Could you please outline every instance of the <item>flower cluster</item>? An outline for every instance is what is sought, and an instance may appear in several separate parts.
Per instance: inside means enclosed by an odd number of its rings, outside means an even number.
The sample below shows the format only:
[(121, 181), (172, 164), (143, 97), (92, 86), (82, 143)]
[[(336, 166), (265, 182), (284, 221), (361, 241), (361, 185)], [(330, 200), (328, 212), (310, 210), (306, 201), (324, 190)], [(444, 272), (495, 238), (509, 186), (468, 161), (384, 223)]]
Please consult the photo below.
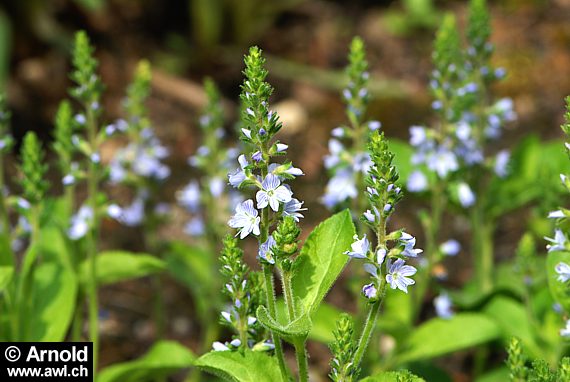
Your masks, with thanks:
[(343, 313), (337, 322), (336, 327), (333, 333), (335, 340), (331, 343), (330, 347), (333, 357), (330, 363), (331, 369), (330, 377), (332, 381), (339, 382), (352, 382), (358, 373), (358, 366), (353, 363), (352, 359), (356, 349), (353, 339), (354, 331), (354, 324), (349, 314)]
[[(396, 204), (400, 201), (403, 196), (401, 189), (397, 185), (399, 175), (392, 163), (394, 156), (388, 149), (388, 145), (383, 133), (372, 133), (369, 149), (373, 164), (370, 168), (366, 180), (367, 187), (366, 191), (370, 207), (360, 219), (376, 233), (378, 242), (376, 248), (372, 249), (369, 241), (365, 234), (360, 240), (356, 235), (350, 250), (345, 253), (352, 258), (365, 260), (364, 268), (372, 277), (372, 282), (366, 285), (361, 289), (364, 296), (372, 301), (378, 300), (381, 296), (380, 292), (385, 285), (384, 280), (389, 284), (392, 289), (399, 289), (407, 293), (408, 286), (412, 285), (416, 282), (411, 278), (417, 271), (415, 267), (406, 264), (406, 259), (419, 257), (423, 250), (415, 248), (416, 240), (413, 236), (401, 229), (386, 235), (386, 225), (387, 221), (395, 209)], [(388, 242), (393, 242), (391, 248), (388, 247)]]
[(192, 236), (200, 236), (209, 231), (215, 233), (215, 237), (222, 237), (227, 217), (237, 204), (242, 201), (241, 194), (235, 190), (227, 190), (225, 176), (232, 167), (237, 155), (237, 150), (233, 148), (227, 149), (221, 144), (225, 136), (223, 108), (219, 91), (212, 80), (206, 78), (204, 85), (208, 100), (204, 112), (199, 121), (199, 125), (203, 133), (203, 143), (197, 150), (196, 154), (189, 158), (188, 163), (193, 167), (199, 170), (203, 175), (200, 181), (192, 179), (177, 195), (178, 202), (193, 216), (185, 226), (185, 232)]
[[(126, 115), (126, 119), (119, 119), (105, 127), (105, 135), (110, 136), (118, 134), (123, 134), (127, 136), (130, 144), (117, 150), (109, 165), (109, 180), (111, 184), (120, 184), (131, 186), (135, 189), (135, 196), (130, 205), (123, 207), (112, 203), (107, 210), (108, 215), (127, 226), (133, 227), (149, 222), (154, 222), (168, 211), (168, 206), (153, 199), (157, 186), (169, 177), (171, 170), (163, 161), (169, 156), (169, 151), (156, 136), (148, 119), (144, 103), (150, 92), (151, 71), (150, 64), (146, 61), (141, 61), (137, 67), (133, 81), (127, 89), (127, 96), (123, 102)], [(147, 212), (152, 215), (144, 217)]]
[[(60, 106), (60, 136), (57, 141), (61, 143), (60, 154), (64, 154), (65, 150), (73, 149), (72, 153), (67, 151), (68, 156), (76, 151), (81, 154), (84, 160), (75, 164), (69, 163), (70, 172), (63, 177), (63, 183), (67, 186), (75, 185), (79, 180), (87, 180), (89, 193), (88, 200), (71, 219), (68, 235), (72, 240), (79, 240), (97, 225), (98, 210), (97, 189), (103, 175), (101, 165), (100, 148), (106, 138), (104, 133), (98, 130), (98, 123), (102, 110), (100, 106), (101, 96), (104, 87), (97, 72), (98, 63), (94, 56), (94, 50), (85, 31), (80, 31), (75, 36), (73, 55), (73, 69), (71, 77), (76, 86), (70, 90), (71, 96), (81, 104), (81, 111), (73, 116), (72, 129), (68, 127), (69, 122), (67, 106)], [(65, 165), (65, 156), (60, 162), (60, 166)], [(73, 130), (74, 135), (64, 135)], [(69, 145), (68, 139), (71, 139), (72, 146)]]
[[(500, 137), (502, 126), (516, 118), (512, 100), (505, 98), (487, 104), (481, 100), (490, 99), (486, 91), (492, 83), (505, 77), (505, 70), (501, 68), (493, 70), (489, 63), (493, 49), (492, 44), (488, 41), (490, 33), (489, 18), (484, 1), (475, 0), (471, 2), (469, 22), (467, 33), (468, 46), (465, 53), (461, 49), (458, 31), (453, 16), (446, 17), (437, 35), (433, 59), (435, 68), (431, 75), (430, 87), (435, 99), (431, 107), (440, 115), (439, 125), (433, 129), (422, 126), (411, 126), (410, 131), (410, 144), (416, 149), (411, 162), (418, 166), (424, 166), (423, 170), (419, 169), (412, 174), (408, 180), (407, 189), (412, 192), (420, 192), (430, 189), (426, 171), (433, 173), (440, 179), (444, 179), (464, 168), (475, 166), (488, 166), (500, 177), (505, 177), (508, 173), (509, 151), (501, 151), (493, 158), (485, 158), (485, 144), (487, 140), (494, 140)], [(475, 196), (467, 183), (463, 183), (461, 191), (469, 196), (465, 199), (459, 198), (460, 204), (465, 208), (471, 207), (475, 200)]]
[(264, 331), (255, 318), (255, 312), (258, 306), (263, 303), (262, 282), (260, 275), (251, 271), (243, 261), (243, 252), (238, 246), (238, 240), (228, 235), (224, 240), (222, 252), (220, 258), (222, 275), (227, 280), (222, 292), (233, 302), (227, 311), (221, 312), (221, 320), (223, 324), (232, 327), (239, 336), (228, 343), (224, 344), (216, 342), (212, 345), (215, 351), (229, 350), (241, 346), (251, 348), (255, 350), (267, 350), (272, 348), (272, 344), (263, 340), (264, 336)]
[(351, 44), (348, 57), (349, 61), (347, 72), (349, 79), (348, 85), (342, 92), (343, 98), (346, 104), (346, 112), (349, 122), (348, 126), (340, 126), (332, 130), (332, 137), (328, 142), (329, 153), (324, 159), (324, 164), (331, 174), (331, 178), (326, 187), (322, 200), (325, 206), (331, 209), (349, 200), (358, 199), (358, 190), (362, 188), (364, 179), (372, 163), (365, 147), (369, 132), (380, 129), (381, 125), (379, 121), (367, 121), (365, 116), (370, 97), (367, 87), (369, 78), (368, 65), (365, 55), (365, 47), (361, 38), (355, 37)]
[[(554, 233), (554, 238), (544, 237), (549, 242), (547, 248), (548, 252), (565, 251), (570, 250), (570, 243), (568, 238), (570, 223), (570, 210), (560, 207), (559, 209), (549, 213), (548, 217), (556, 220), (556, 227)], [(570, 95), (566, 99), (566, 105), (565, 122), (561, 127), (566, 136), (565, 149), (570, 159), (570, 130)], [(557, 274), (557, 281), (561, 283), (567, 283), (570, 279), (570, 265), (564, 262), (560, 262), (554, 267)], [(570, 192), (570, 180), (566, 174), (560, 174), (562, 184), (566, 190)], [(561, 336), (566, 337), (570, 337), (570, 320), (567, 320), (565, 328), (560, 331)]]
[(274, 244), (274, 239), (269, 233), (269, 214), (273, 213), (274, 217), (271, 222), (276, 223), (284, 217), (290, 216), (297, 221), (302, 217), (303, 202), (293, 197), (293, 192), (286, 182), (304, 173), (287, 161), (282, 164), (272, 162), (273, 157), (285, 155), (288, 146), (273, 138), (281, 127), (277, 114), (269, 109), (268, 99), (274, 89), (264, 80), (268, 72), (263, 68), (264, 60), (258, 47), (253, 47), (245, 58), (246, 68), (244, 72), (246, 79), (243, 84), (241, 98), (244, 105), (241, 133), (241, 139), (246, 145), (248, 152), (238, 156), (239, 168), (228, 174), (229, 183), (234, 187), (240, 189), (251, 187), (257, 189), (254, 200), (248, 199), (237, 205), (234, 214), (228, 222), (230, 227), (238, 229), (238, 234), (242, 240), (250, 234), (260, 237), (259, 257), (264, 263), (273, 264), (273, 259), (268, 255)]

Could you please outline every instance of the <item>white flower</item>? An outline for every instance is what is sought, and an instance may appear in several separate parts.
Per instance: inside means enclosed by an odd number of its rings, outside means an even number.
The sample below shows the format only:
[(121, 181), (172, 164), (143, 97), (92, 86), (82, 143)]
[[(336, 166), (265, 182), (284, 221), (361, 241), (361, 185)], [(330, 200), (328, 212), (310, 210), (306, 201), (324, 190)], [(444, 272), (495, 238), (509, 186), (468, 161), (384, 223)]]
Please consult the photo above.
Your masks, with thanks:
[(234, 216), (229, 220), (228, 225), (233, 228), (240, 228), (239, 233), (241, 240), (251, 233), (255, 235), (259, 235), (260, 233), (259, 222), (260, 224), (260, 217), (258, 216), (258, 212), (254, 207), (253, 200), (249, 199), (242, 203), (238, 204), (236, 208), (236, 212)]
[(365, 233), (362, 239), (358, 239), (358, 235), (354, 235), (353, 239), (355, 240), (351, 245), (351, 251), (345, 251), (344, 254), (346, 254), (350, 257), (355, 258), (366, 258), (370, 247), (370, 242), (366, 237)]
[(276, 212), (279, 210), (280, 204), (289, 202), (292, 198), (292, 192), (285, 186), (280, 184), (279, 177), (273, 174), (268, 174), (262, 182), (262, 189), (256, 193), (257, 208), (261, 209), (266, 207), (268, 203), (272, 210)]
[(559, 262), (555, 267), (555, 270), (558, 275), (557, 280), (563, 283), (567, 282), (570, 278), (570, 265), (567, 264), (563, 262)]
[(398, 258), (389, 268), (389, 272), (386, 276), (386, 280), (390, 285), (392, 289), (399, 289), (407, 293), (407, 286), (415, 284), (415, 281), (407, 276), (411, 276), (415, 274), (418, 270), (414, 267), (409, 265), (405, 265), (404, 260)]
[(458, 197), (461, 205), (465, 208), (471, 207), (475, 203), (476, 199), (475, 195), (471, 189), (468, 184), (462, 182), (462, 183), (459, 184), (458, 189)]

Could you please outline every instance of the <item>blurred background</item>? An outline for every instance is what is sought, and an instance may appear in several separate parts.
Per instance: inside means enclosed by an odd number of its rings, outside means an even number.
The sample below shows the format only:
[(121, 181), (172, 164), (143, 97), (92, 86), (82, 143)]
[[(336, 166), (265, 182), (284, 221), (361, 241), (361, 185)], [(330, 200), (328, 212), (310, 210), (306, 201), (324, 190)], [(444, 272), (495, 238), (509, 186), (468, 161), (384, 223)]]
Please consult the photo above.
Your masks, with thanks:
[[(105, 119), (111, 121), (121, 116), (121, 101), (137, 60), (148, 58), (153, 66), (152, 93), (148, 105), (157, 136), (171, 149), (170, 164), (174, 174), (162, 192), (164, 199), (174, 204), (174, 193), (195, 176), (185, 162), (201, 143), (197, 119), (206, 100), (202, 85), (203, 76), (210, 76), (219, 84), (225, 100), (228, 132), (232, 131), (237, 118), (237, 104), (244, 55), (250, 45), (259, 45), (266, 53), (270, 82), (277, 88), (271, 102), (284, 123), (282, 140), (289, 144), (293, 162), (307, 174), (297, 182), (296, 191), (310, 210), (303, 224), (305, 234), (328, 213), (319, 203), (326, 179), (322, 163), (331, 129), (345, 121), (344, 107), (339, 94), (346, 82), (343, 71), (349, 43), (353, 36), (361, 35), (367, 45), (372, 80), (370, 86), (374, 99), (369, 109), (370, 118), (380, 120), (388, 137), (407, 140), (409, 125), (429, 122), (432, 117), (427, 83), (431, 67), (432, 40), (442, 17), (447, 12), (453, 12), (464, 27), (467, 1), (407, 0), (393, 1), (371, 0), (169, 0), (2, 0), (0, 4), (0, 85), (5, 89), (13, 115), (12, 132), (18, 140), (29, 130), (35, 130), (47, 143), (51, 138), (52, 122), (59, 101), (68, 95), (71, 45), (74, 31), (86, 29), (97, 51), (102, 78), (107, 87), (104, 98)], [(508, 75), (495, 89), (495, 94), (513, 98), (519, 121), (509, 125), (497, 148), (511, 147), (529, 134), (535, 134), (544, 140), (560, 137), (564, 96), (570, 94), (570, 0), (503, 0), (490, 2), (496, 65), (506, 68)], [(144, 282), (137, 281), (103, 289), (103, 345), (102, 365), (134, 357), (143, 350), (140, 345), (154, 340), (153, 328), (148, 316), (150, 289)], [(192, 301), (183, 288), (167, 284), (165, 292), (169, 321), (169, 335), (195, 348), (192, 334), (199, 330), (192, 321)], [(136, 249), (140, 242), (133, 230), (109, 221), (103, 230), (104, 247)], [(509, 257), (524, 229), (517, 215), (503, 221), (499, 233), (514, 239), (504, 241), (504, 251), (497, 251), (499, 256)], [(181, 238), (184, 213), (174, 211), (171, 223), (161, 232), (164, 238)], [(413, 211), (416, 202), (411, 200), (397, 218), (405, 227), (418, 227)], [(337, 291), (332, 297), (341, 306), (350, 304), (342, 301), (343, 293)], [(104, 161), (112, 156), (114, 149), (110, 144), (108, 153), (102, 153)], [(460, 222), (453, 222), (453, 229), (461, 231)], [(470, 277), (468, 269), (456, 277)]]

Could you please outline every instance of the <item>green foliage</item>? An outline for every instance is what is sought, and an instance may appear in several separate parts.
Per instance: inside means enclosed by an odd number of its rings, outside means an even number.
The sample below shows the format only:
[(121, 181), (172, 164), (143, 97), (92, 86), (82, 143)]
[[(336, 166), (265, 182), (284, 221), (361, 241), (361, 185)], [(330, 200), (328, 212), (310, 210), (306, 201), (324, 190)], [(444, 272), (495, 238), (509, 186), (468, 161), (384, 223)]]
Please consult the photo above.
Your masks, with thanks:
[(365, 47), (363, 40), (359, 37), (354, 37), (351, 43), (348, 57), (349, 63), (346, 70), (349, 81), (347, 88), (349, 94), (345, 94), (345, 101), (347, 104), (347, 115), (353, 126), (357, 126), (362, 123), (370, 98), (367, 88), (369, 78)]
[(85, 31), (78, 31), (75, 35), (72, 60), (73, 66), (73, 70), (71, 74), (71, 79), (78, 85), (73, 89), (69, 91), (71, 95), (89, 107), (99, 100), (101, 94), (103, 89), (103, 85), (96, 71), (98, 63), (94, 56), (94, 49), (91, 44), (88, 36)]
[(434, 318), (418, 326), (408, 337), (405, 341), (400, 352), (395, 356), (399, 363), (409, 362), (417, 360), (434, 358), (442, 355), (483, 344), (496, 339), (500, 336), (500, 329), (494, 322), (482, 314), (474, 313), (460, 313), (455, 315), (450, 319)]
[(535, 358), (536, 357), (546, 352), (537, 344), (533, 327), (524, 305), (510, 298), (499, 295), (491, 300), (484, 308), (484, 313), (488, 315), (497, 325), (500, 329), (503, 340), (508, 341), (511, 337), (516, 335)]
[(161, 340), (157, 342), (149, 349), (147, 353), (135, 360), (112, 365), (102, 370), (97, 379), (97, 382), (132, 382), (153, 381), (162, 379), (175, 372), (192, 366), (194, 362), (195, 358), (191, 351), (177, 342)]
[[(139, 253), (133, 253), (125, 251), (108, 251), (100, 253), (96, 256), (97, 282), (98, 285), (103, 285), (115, 283), (163, 272), (166, 268), (165, 262), (151, 255)], [(80, 280), (86, 284), (88, 280), (89, 265), (88, 260), (81, 264), (80, 271)]]
[(491, 55), (492, 51), (487, 44), (490, 38), (491, 34), (490, 17), (485, 0), (471, 0), (469, 8), (469, 16), (467, 30), (467, 38), (469, 43), (475, 50), (474, 55), (482, 62), (488, 60)]
[(303, 344), (312, 328), (312, 322), (310, 317), (306, 314), (300, 314), (298, 318), (295, 318), (286, 324), (279, 323), (273, 318), (272, 318), (267, 309), (263, 306), (259, 306), (256, 312), (256, 316), (262, 325), (286, 341), (295, 345), (299, 344)]
[(38, 204), (43, 198), (50, 184), (46, 179), (46, 175), (48, 166), (45, 160), (45, 153), (35, 133), (29, 132), (25, 135), (21, 151), (21, 165), (20, 170), (22, 174), (21, 184), (24, 198), (34, 205)]
[(509, 373), (511, 381), (516, 382), (521, 382), (526, 381), (526, 377), (527, 371), (525, 364), (526, 364), (526, 357), (523, 351), (521, 343), (516, 337), (512, 337), (508, 347), (508, 358), (507, 363), (510, 375)]
[(383, 373), (368, 377), (359, 381), (363, 382), (425, 382), (424, 379), (414, 375), (410, 372), (406, 370), (398, 370), (400, 371), (383, 372)]
[(273, 233), (273, 237), (276, 243), (273, 251), (276, 257), (283, 260), (290, 256), (294, 255), (297, 251), (299, 242), (298, 238), (301, 232), (294, 218), (290, 216), (287, 216), (279, 223), (276, 229)]
[(552, 370), (546, 361), (540, 358), (534, 359), (528, 366), (527, 357), (524, 353), (521, 343), (515, 336), (511, 340), (507, 350), (508, 354), (507, 364), (509, 371), (510, 380), (513, 382), (552, 382), (567, 381), (569, 376), (570, 366), (570, 358), (564, 357), (560, 362), (556, 370)]
[(222, 351), (206, 353), (195, 361), (195, 366), (216, 376), (232, 382), (249, 382), (253, 381), (266, 382), (278, 382), (283, 381), (275, 357), (271, 357), (263, 353), (246, 350), (243, 352), (238, 352)]
[(240, 98), (244, 105), (242, 116), (242, 122), (244, 128), (251, 131), (251, 139), (244, 136), (241, 138), (247, 142), (255, 142), (258, 144), (266, 143), (269, 138), (274, 136), (280, 129), (281, 125), (275, 112), (271, 114), (267, 103), (273, 91), (272, 86), (265, 81), (268, 71), (264, 68), (265, 64), (265, 59), (262, 55), (262, 50), (255, 46), (249, 49), (249, 54), (245, 56), (245, 69), (243, 73), (246, 77), (241, 87), (242, 91), (240, 95)]
[(30, 310), (24, 310), (19, 319), (23, 328), (23, 337), (19, 340), (47, 342), (45, 341), (60, 342), (64, 340), (70, 325), (73, 315), (78, 292), (76, 276), (72, 271), (55, 262), (49, 262), (37, 266), (33, 273), (32, 283), (33, 287), (31, 295), (22, 304), (28, 306)]
[(340, 274), (348, 261), (348, 257), (342, 253), (350, 247), (355, 230), (349, 210), (334, 215), (318, 225), (310, 234), (304, 244), (300, 254), (295, 262), (292, 284), (294, 296), (300, 299), (305, 311), (311, 315), (317, 310), (321, 302)]
[(337, 322), (336, 327), (333, 333), (335, 340), (330, 344), (330, 348), (333, 358), (330, 363), (331, 371), (329, 375), (331, 379), (336, 382), (351, 382), (359, 374), (358, 365), (355, 365), (352, 361), (356, 348), (356, 344), (354, 341), (354, 324), (349, 314), (343, 313)]
[(566, 311), (570, 311), (570, 289), (567, 283), (558, 280), (559, 276), (555, 269), (558, 264), (563, 263), (570, 264), (570, 252), (555, 251), (548, 253), (546, 264), (546, 270), (548, 286), (553, 297), (562, 307)]
[(0, 94), (0, 155), (9, 152), (13, 145), (14, 141), (9, 131), (10, 129), (11, 112), (8, 110), (6, 98), (4, 94)]
[(152, 76), (150, 63), (146, 60), (141, 60), (137, 65), (133, 80), (127, 89), (127, 96), (124, 102), (124, 107), (127, 114), (130, 127), (134, 128), (135, 131), (139, 131), (144, 128), (148, 127), (150, 123), (145, 115), (147, 115), (145, 102), (149, 95)]
[(68, 174), (71, 167), (72, 156), (75, 150), (75, 148), (72, 142), (73, 126), (73, 122), (72, 109), (69, 101), (65, 100), (60, 103), (55, 118), (54, 138), (53, 148), (57, 155), (58, 155), (60, 170), (63, 174)]

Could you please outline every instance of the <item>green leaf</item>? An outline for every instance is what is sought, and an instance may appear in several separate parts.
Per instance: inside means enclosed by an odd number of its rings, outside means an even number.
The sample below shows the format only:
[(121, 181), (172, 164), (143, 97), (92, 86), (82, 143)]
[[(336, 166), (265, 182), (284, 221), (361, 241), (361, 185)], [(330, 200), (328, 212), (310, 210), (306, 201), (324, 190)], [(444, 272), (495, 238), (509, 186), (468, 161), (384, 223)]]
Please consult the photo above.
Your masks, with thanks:
[(31, 334), (24, 339), (27, 341), (37, 341), (44, 342), (48, 341), (57, 342), (63, 341), (70, 325), (75, 307), (77, 292), (77, 283), (76, 278), (72, 271), (56, 263), (48, 262), (37, 266), (33, 274), (33, 294), (31, 302), (31, 312), (27, 327), (31, 328)]
[(218, 291), (218, 287), (216, 281), (218, 274), (215, 264), (216, 255), (206, 250), (199, 247), (191, 246), (183, 242), (173, 242), (170, 247), (165, 257), (168, 271), (175, 279), (188, 288), (194, 298), (199, 315), (205, 314), (211, 306), (212, 302), (212, 291)]
[(305, 311), (310, 315), (314, 313), (346, 265), (349, 257), (342, 253), (349, 249), (355, 233), (354, 225), (349, 211), (345, 210), (332, 216), (317, 226), (306, 240), (299, 256), (295, 262), (295, 272), (292, 280), (293, 294), (300, 299)]
[(218, 351), (206, 353), (195, 361), (195, 366), (218, 377), (235, 382), (283, 382), (276, 359), (264, 353), (247, 350), (244, 352)]
[[(308, 339), (320, 342), (325, 344), (329, 344), (334, 340), (333, 331), (336, 327), (336, 322), (340, 317), (341, 311), (333, 305), (323, 302), (311, 317), (312, 325), (311, 331), (309, 332)], [(286, 307), (283, 299), (277, 299), (277, 317), (286, 317)]]
[(439, 356), (485, 343), (497, 339), (501, 334), (498, 326), (490, 319), (483, 314), (471, 313), (460, 313), (447, 320), (439, 318), (432, 319), (419, 326), (416, 330), (411, 333), (404, 345), (403, 350), (396, 356), (398, 363), (408, 362), (417, 360), (434, 358)]
[(498, 295), (491, 300), (484, 308), (484, 313), (494, 320), (501, 330), (501, 336), (507, 344), (513, 336), (521, 339), (525, 346), (527, 351), (531, 352), (533, 357), (540, 357), (541, 353), (541, 349), (536, 343), (533, 331), (526, 312), (524, 306), (520, 303), (510, 298)]
[(558, 275), (555, 270), (556, 265), (562, 262), (570, 265), (570, 252), (549, 252), (547, 256), (546, 266), (546, 270), (548, 285), (554, 299), (563, 307), (565, 311), (570, 311), (570, 289), (567, 283), (560, 282), (558, 279)]
[(424, 379), (414, 375), (410, 372), (406, 370), (401, 370), (399, 371), (395, 371), (385, 372), (372, 376), (360, 380), (360, 382), (425, 382)]
[[(134, 253), (123, 251), (109, 251), (98, 254), (96, 258), (97, 280), (99, 285), (104, 285), (155, 274), (164, 271), (166, 267), (163, 261), (151, 255), (139, 253)], [(82, 282), (86, 281), (89, 269), (88, 259), (81, 264), (80, 275)]]
[(259, 306), (256, 312), (257, 320), (265, 327), (278, 335), (285, 340), (294, 344), (299, 341), (304, 341), (307, 337), (311, 329), (312, 325), (311, 319), (307, 314), (303, 314), (298, 318), (286, 325), (281, 324), (271, 317), (267, 309), (263, 306)]
[(476, 378), (474, 382), (504, 382), (510, 380), (510, 372), (507, 367), (503, 366), (504, 367), (497, 368), (486, 373)]
[(96, 382), (134, 382), (156, 380), (163, 378), (181, 369), (190, 367), (194, 364), (195, 357), (189, 349), (174, 341), (159, 341), (153, 345), (151, 349), (144, 355), (136, 360), (112, 365), (106, 368), (100, 372)]
[(564, 172), (567, 167), (567, 157), (563, 149), (563, 141), (541, 142), (537, 136), (530, 136), (519, 143), (513, 151), (509, 165), (509, 174), (505, 179), (495, 176), (490, 183), (488, 193), (494, 197), (488, 199), (488, 204), (486, 208), (492, 216), (497, 217), (547, 195), (559, 194), (564, 190), (560, 184), (558, 175)]
[(401, 293), (401, 291), (397, 290), (388, 289), (385, 296), (383, 313), (376, 322), (381, 331), (389, 333), (398, 340), (402, 340), (410, 333), (410, 329), (412, 325), (413, 315), (413, 311), (412, 294)]
[(4, 290), (9, 284), (12, 279), (12, 278), (14, 271), (14, 267), (10, 266), (0, 266), (0, 293), (4, 291)]

